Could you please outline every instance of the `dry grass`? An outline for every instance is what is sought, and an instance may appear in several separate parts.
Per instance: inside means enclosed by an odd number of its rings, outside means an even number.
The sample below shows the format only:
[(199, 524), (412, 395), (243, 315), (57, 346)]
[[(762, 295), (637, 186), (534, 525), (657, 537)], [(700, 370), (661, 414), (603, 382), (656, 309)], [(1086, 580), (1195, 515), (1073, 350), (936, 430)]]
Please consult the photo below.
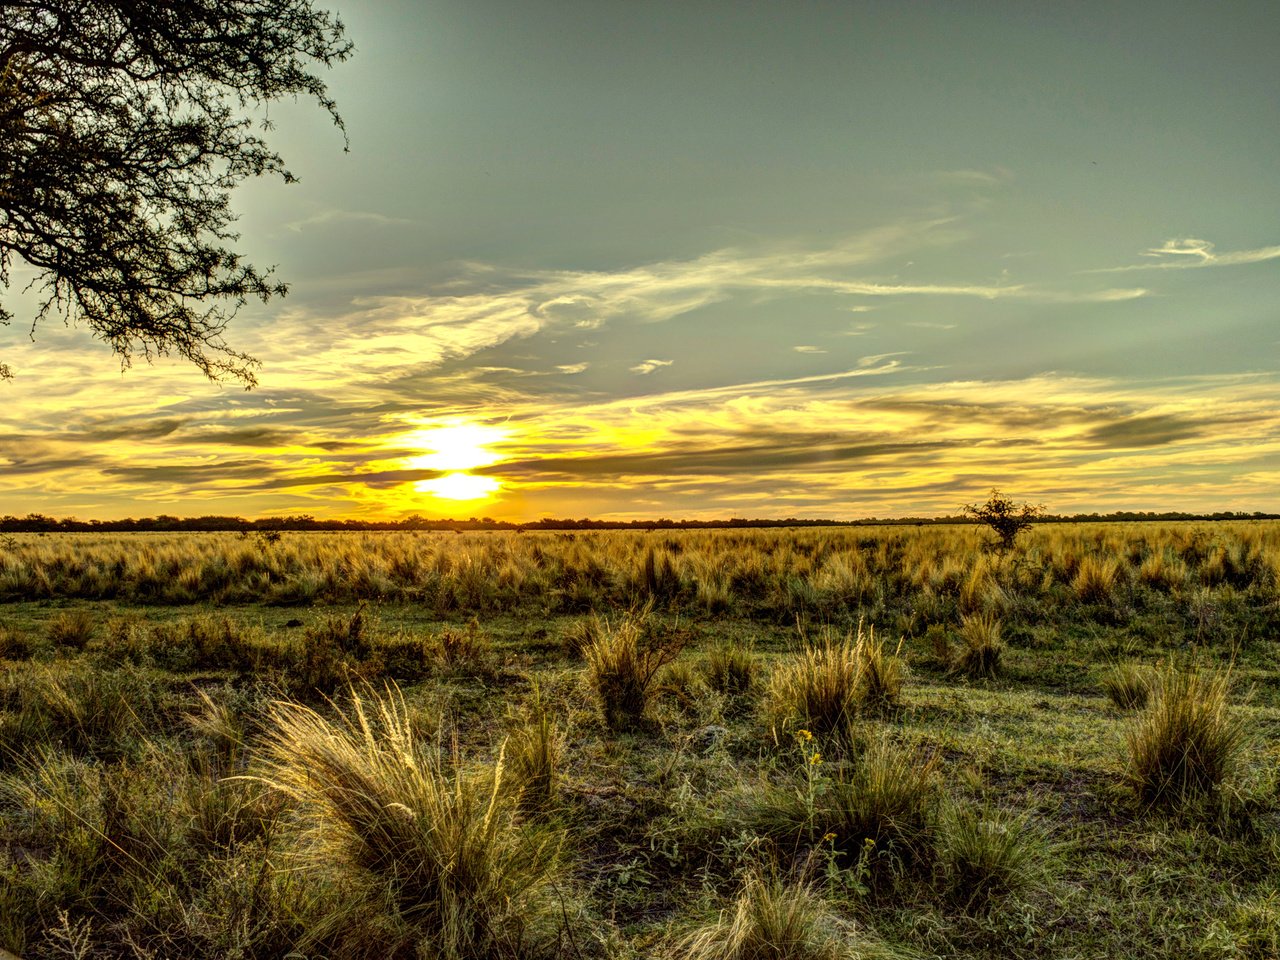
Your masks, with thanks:
[(777, 728), (793, 723), (822, 735), (842, 734), (852, 720), (860, 716), (885, 713), (898, 703), (906, 670), (898, 656), (889, 653), (883, 640), (876, 638), (873, 629), (863, 630), (860, 624), (857, 632), (838, 639), (828, 630), (817, 643), (806, 643), (798, 655), (774, 669), (768, 691), (769, 711)]
[(954, 670), (974, 678), (997, 678), (1001, 671), (1001, 660), (1004, 649), (1001, 620), (993, 614), (982, 613), (963, 616), (960, 632), (964, 644), (955, 659)]
[(766, 879), (754, 872), (747, 877), (733, 906), (716, 920), (691, 932), (677, 942), (669, 954), (672, 960), (854, 960), (880, 958), (884, 960), (900, 955), (858, 932), (852, 923), (837, 917), (812, 887), (801, 884), (787, 884), (775, 878)]
[(334, 916), (325, 935), (339, 937), (344, 924), (377, 915), (376, 927), (421, 956), (457, 958), (528, 956), (544, 931), (546, 887), (556, 874), (557, 848), (553, 836), (518, 824), (509, 795), (502, 790), (503, 762), (468, 775), (457, 756), (420, 746), (402, 696), (393, 688), (382, 697), (352, 692), (350, 710), (332, 721), (306, 706), (276, 703), (263, 744), (261, 779), (294, 799), (306, 824), (305, 858), (313, 869), (338, 877), (355, 891), (351, 917)]
[(606, 625), (603, 634), (583, 650), (587, 665), (587, 679), (595, 693), (606, 725), (612, 732), (631, 730), (640, 725), (651, 698), (658, 672), (678, 654), (681, 645), (674, 637), (666, 638), (646, 629), (645, 618), (641, 615), (627, 615), (616, 625)]

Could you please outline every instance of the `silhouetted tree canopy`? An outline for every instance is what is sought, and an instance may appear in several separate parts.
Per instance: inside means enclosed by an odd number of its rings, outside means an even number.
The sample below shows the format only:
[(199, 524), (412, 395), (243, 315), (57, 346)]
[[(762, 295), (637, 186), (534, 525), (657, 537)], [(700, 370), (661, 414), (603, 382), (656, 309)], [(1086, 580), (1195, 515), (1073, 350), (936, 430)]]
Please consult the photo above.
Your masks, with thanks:
[[(0, 2), (0, 289), (8, 290), (15, 256), (38, 272), (32, 284), (44, 296), (31, 328), (52, 314), (83, 323), (128, 365), (134, 357), (176, 354), (194, 363), (211, 379), (234, 378), (252, 387), (256, 360), (229, 348), (221, 337), (226, 321), (249, 299), (285, 294), (285, 285), (228, 249), (236, 240), (228, 194), (242, 179), (268, 174), (294, 179), (265, 139), (261, 107), (282, 97), (311, 98), (342, 127), (336, 108), (315, 70), (345, 60), (353, 49), (339, 20), (305, 0), (45, 0), (38, 2)], [(0, 303), (0, 323), (14, 319)], [(0, 362), (0, 379), (13, 374)]]

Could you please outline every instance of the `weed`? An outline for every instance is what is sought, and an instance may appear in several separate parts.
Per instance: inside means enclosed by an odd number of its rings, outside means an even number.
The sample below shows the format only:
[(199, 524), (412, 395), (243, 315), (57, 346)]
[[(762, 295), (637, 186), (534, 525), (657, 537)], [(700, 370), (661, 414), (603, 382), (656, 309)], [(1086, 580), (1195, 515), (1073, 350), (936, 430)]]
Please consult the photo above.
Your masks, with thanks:
[(939, 870), (943, 891), (951, 902), (966, 912), (981, 914), (993, 909), (1005, 898), (1041, 882), (1045, 876), (1049, 860), (1049, 848), (1044, 835), (1035, 827), (1027, 814), (1014, 814), (1004, 810), (983, 808), (961, 803), (950, 803), (942, 819), (938, 847)]
[(633, 729), (640, 724), (653, 692), (654, 681), (662, 667), (674, 660), (682, 643), (677, 635), (662, 636), (645, 629), (643, 616), (628, 615), (617, 626), (609, 626), (602, 636), (584, 650), (587, 667), (587, 678), (594, 691), (607, 727), (615, 732)]
[(76, 650), (83, 650), (95, 633), (97, 625), (95, 618), (85, 610), (77, 609), (62, 612), (49, 621), (47, 631), (48, 640), (56, 645), (70, 647)]
[(1158, 675), (1152, 667), (1141, 663), (1128, 662), (1114, 665), (1101, 677), (1101, 684), (1104, 691), (1116, 707), (1122, 710), (1141, 709), (1147, 705), (1157, 685)]

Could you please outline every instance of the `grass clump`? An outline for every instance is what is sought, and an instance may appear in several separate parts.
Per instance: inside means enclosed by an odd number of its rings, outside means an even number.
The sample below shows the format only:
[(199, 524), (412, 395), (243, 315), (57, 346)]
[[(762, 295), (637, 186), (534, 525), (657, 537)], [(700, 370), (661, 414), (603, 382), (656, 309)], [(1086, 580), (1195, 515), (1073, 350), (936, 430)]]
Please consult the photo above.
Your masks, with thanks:
[(954, 661), (953, 669), (970, 677), (994, 679), (1000, 675), (1002, 656), (1005, 646), (1002, 636), (1002, 623), (998, 616), (988, 613), (977, 613), (963, 616), (959, 633), (963, 643)]
[(795, 719), (803, 726), (821, 735), (841, 734), (852, 719), (862, 715), (883, 713), (896, 706), (906, 672), (899, 657), (888, 652), (883, 641), (875, 638), (873, 629), (865, 632), (859, 627), (858, 632), (837, 640), (828, 632), (819, 643), (809, 644), (790, 662), (775, 670), (769, 684), (769, 707), (776, 724)]
[(705, 683), (713, 690), (729, 698), (742, 698), (748, 696), (759, 684), (759, 662), (754, 653), (748, 646), (728, 641), (711, 646), (701, 663), (701, 670)]
[(83, 650), (95, 633), (97, 625), (96, 619), (85, 610), (76, 609), (62, 612), (48, 622), (47, 637), (54, 645), (70, 647), (76, 650)]
[(861, 862), (871, 876), (887, 867), (895, 871), (903, 867), (927, 862), (931, 856), (939, 800), (941, 795), (937, 757), (923, 757), (882, 734), (870, 739), (850, 770), (833, 780), (828, 789), (819, 793), (815, 801), (815, 825), (847, 865)]
[(1170, 665), (1159, 676), (1159, 688), (1150, 704), (1136, 717), (1126, 736), (1128, 751), (1127, 779), (1143, 804), (1168, 806), (1215, 793), (1237, 768), (1246, 740), (1244, 722), (1229, 711), (1230, 672), (1211, 672), (1197, 666), (1179, 667)]
[(655, 679), (662, 667), (674, 660), (681, 647), (676, 636), (666, 637), (655, 631), (644, 629), (641, 617), (627, 616), (616, 626), (609, 626), (599, 638), (584, 649), (588, 681), (594, 691), (607, 727), (616, 732), (634, 729), (641, 724), (646, 709), (654, 693)]
[(533, 816), (545, 814), (554, 808), (558, 794), (564, 743), (563, 733), (555, 722), (539, 688), (535, 687), (533, 697), (526, 717), (508, 738), (505, 751), (509, 788), (516, 797), (518, 807), (523, 813)]
[(1144, 664), (1129, 662), (1116, 665), (1106, 672), (1101, 679), (1102, 688), (1114, 705), (1121, 710), (1141, 709), (1147, 705), (1158, 684), (1158, 675), (1151, 667)]
[(1001, 809), (991, 810), (954, 802), (943, 817), (938, 846), (939, 871), (943, 888), (949, 900), (963, 911), (973, 914), (987, 914), (1004, 899), (1037, 884), (1047, 872), (1049, 854), (1045, 836), (1034, 827), (1026, 814), (1015, 814)]
[(748, 875), (733, 906), (716, 920), (693, 931), (677, 942), (670, 955), (675, 960), (852, 960), (894, 957), (895, 952), (859, 936), (851, 923), (837, 917), (811, 887), (803, 884), (786, 884), (776, 878), (766, 879), (754, 872)]
[(468, 776), (455, 750), (450, 756), (417, 743), (411, 716), (398, 689), (381, 696), (352, 693), (349, 710), (332, 720), (303, 705), (284, 702), (274, 705), (263, 744), (262, 779), (296, 800), (306, 827), (305, 855), (314, 868), (349, 886), (354, 895), (347, 915), (333, 915), (317, 934), (342, 939), (343, 931), (374, 927), (384, 932), (386, 954), (449, 958), (513, 958), (533, 955), (543, 929), (547, 887), (557, 871), (557, 840), (551, 834), (518, 824), (510, 794), (502, 789), (503, 761)]

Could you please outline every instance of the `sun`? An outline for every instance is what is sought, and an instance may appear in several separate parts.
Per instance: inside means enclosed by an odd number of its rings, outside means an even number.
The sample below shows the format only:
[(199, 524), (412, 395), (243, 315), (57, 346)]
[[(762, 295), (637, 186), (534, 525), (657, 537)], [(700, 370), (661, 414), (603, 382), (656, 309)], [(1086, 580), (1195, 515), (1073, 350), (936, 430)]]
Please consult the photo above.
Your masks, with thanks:
[(509, 432), (499, 427), (454, 420), (416, 430), (402, 437), (402, 443), (424, 449), (430, 452), (408, 458), (406, 462), (410, 467), (450, 471), (465, 471), (497, 463), (502, 457), (488, 447), (507, 438)]
[(491, 497), (501, 488), (501, 482), (493, 477), (474, 475), (468, 471), (498, 463), (503, 457), (491, 449), (492, 445), (499, 443), (510, 435), (504, 428), (454, 419), (424, 426), (398, 438), (399, 443), (427, 451), (404, 459), (407, 467), (442, 472), (441, 476), (419, 481), (414, 486), (415, 491), (438, 499), (457, 501), (479, 500)]
[(490, 496), (500, 488), (501, 483), (492, 477), (474, 475), (462, 472), (453, 472), (431, 480), (418, 481), (414, 488), (421, 493), (426, 493), (438, 499), (461, 501), (482, 499)]

